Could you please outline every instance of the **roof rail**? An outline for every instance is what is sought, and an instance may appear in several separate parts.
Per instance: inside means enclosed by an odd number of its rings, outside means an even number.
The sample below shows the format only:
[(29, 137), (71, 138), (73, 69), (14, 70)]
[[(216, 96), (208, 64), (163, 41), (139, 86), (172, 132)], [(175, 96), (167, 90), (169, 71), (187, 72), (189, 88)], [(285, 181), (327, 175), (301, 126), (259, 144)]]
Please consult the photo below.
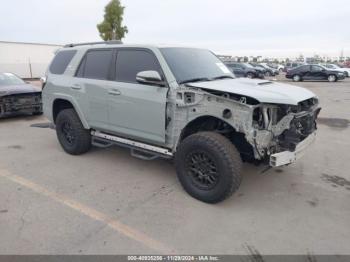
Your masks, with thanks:
[(64, 46), (64, 48), (80, 46), (89, 45), (105, 44), (110, 45), (119, 44), (123, 44), (123, 42), (119, 40), (112, 40), (108, 41), (94, 42), (79, 43), (73, 44), (75, 43), (68, 44)]

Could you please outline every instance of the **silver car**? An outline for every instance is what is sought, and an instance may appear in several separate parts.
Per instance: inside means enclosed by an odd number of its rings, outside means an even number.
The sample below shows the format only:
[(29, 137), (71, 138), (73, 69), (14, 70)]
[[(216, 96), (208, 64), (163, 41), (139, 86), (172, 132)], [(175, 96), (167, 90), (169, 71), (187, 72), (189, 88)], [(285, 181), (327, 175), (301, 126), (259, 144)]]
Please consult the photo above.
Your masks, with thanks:
[(160, 157), (174, 160), (178, 177), (185, 190), (192, 196), (204, 202), (215, 203), (224, 200), (237, 190), (241, 183), (243, 175), (241, 169), (243, 161), (263, 164), (274, 167), (290, 164), (298, 159), (315, 139), (316, 131), (316, 119), (320, 109), (318, 99), (311, 91), (294, 86), (269, 81), (238, 78), (210, 51), (203, 49), (176, 47), (162, 47), (143, 45), (125, 45), (113, 42), (72, 44), (60, 49), (49, 67), (43, 92), (44, 114), (55, 124), (58, 140), (65, 151), (70, 154), (77, 155), (85, 153), (93, 146), (105, 147), (119, 145), (130, 148), (131, 154), (136, 157), (148, 160)]

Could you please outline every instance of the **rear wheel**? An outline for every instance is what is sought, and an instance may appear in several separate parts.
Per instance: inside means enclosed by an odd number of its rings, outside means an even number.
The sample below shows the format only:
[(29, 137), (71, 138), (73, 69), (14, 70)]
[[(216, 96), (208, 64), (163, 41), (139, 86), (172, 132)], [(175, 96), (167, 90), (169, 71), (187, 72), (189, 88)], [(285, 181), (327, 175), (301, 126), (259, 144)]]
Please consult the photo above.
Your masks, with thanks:
[(82, 124), (77, 114), (74, 109), (66, 109), (59, 112), (56, 121), (56, 131), (58, 139), (64, 151), (70, 154), (75, 155), (79, 155), (87, 152), (91, 147), (91, 136), (89, 130), (85, 129)]
[(331, 82), (336, 82), (337, 81), (337, 77), (336, 76), (332, 74), (333, 75), (329, 75), (328, 77), (328, 81)]
[(216, 203), (222, 201), (232, 195), (240, 186), (242, 179), (242, 174), (240, 173), (242, 162), (239, 153), (234, 146), (228, 139), (221, 135), (213, 132), (201, 132), (188, 137), (180, 144), (176, 153), (175, 162), (178, 178), (184, 189), (193, 197), (204, 202), (211, 203)]
[(301, 76), (297, 74), (298, 75), (294, 75), (293, 77), (293, 81), (296, 82), (297, 82), (301, 81)]

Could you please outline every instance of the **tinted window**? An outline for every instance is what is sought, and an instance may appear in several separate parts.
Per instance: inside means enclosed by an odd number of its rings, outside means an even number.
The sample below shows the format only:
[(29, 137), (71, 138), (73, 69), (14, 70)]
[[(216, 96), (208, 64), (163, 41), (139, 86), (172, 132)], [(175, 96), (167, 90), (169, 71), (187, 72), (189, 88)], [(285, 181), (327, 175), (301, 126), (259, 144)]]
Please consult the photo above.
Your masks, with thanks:
[(68, 65), (76, 53), (78, 51), (74, 50), (68, 50), (66, 51), (62, 51), (57, 54), (53, 60), (50, 66), (49, 71), (54, 74), (63, 74), (65, 71)]
[(299, 69), (300, 70), (305, 71), (309, 71), (310, 69), (310, 67), (306, 65), (302, 65), (304, 66), (300, 66)]
[(315, 72), (319, 72), (323, 70), (323, 68), (322, 67), (313, 65), (312, 67), (311, 65), (311, 71)]
[(158, 62), (153, 54), (149, 52), (140, 50), (121, 50), (117, 52), (116, 71), (116, 80), (122, 82), (126, 82), (137, 83), (136, 78), (137, 73), (144, 71), (157, 71), (161, 76), (162, 74)]
[(113, 51), (111, 50), (94, 50), (92, 51), (88, 51), (88, 52), (85, 57), (81, 64), (76, 76), (80, 77), (92, 79), (107, 80), (109, 77), (110, 70), (112, 58), (113, 56)]

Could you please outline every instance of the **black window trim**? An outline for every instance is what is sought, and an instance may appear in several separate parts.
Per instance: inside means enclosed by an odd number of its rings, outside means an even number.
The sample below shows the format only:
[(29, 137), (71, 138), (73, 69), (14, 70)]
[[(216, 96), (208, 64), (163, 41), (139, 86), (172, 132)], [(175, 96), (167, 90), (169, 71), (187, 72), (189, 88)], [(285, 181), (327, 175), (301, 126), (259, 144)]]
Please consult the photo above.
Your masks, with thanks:
[[(115, 73), (114, 74), (115, 69), (112, 69), (116, 67), (115, 66), (113, 62), (114, 60), (115, 62), (116, 53), (115, 48), (92, 48), (87, 50), (81, 59), (77, 68), (75, 72), (74, 77), (86, 79), (104, 81), (113, 81)], [(81, 67), (82, 67), (83, 73), (85, 72), (86, 60), (87, 55), (91, 52), (95, 52), (93, 51), (112, 51), (112, 55), (110, 63), (109, 71), (107, 77), (107, 79), (100, 79), (90, 78), (82, 76), (78, 76), (78, 73)]]
[(157, 64), (159, 67), (161, 75), (162, 80), (164, 81), (165, 87), (169, 88), (169, 85), (164, 73), (163, 69), (157, 57), (154, 52), (150, 49), (146, 48), (134, 47), (117, 47), (119, 48), (115, 48), (116, 52), (115, 61), (114, 59), (115, 76), (113, 81), (115, 82), (133, 84), (141, 84), (129, 81), (117, 81), (116, 76), (116, 65), (118, 57), (118, 51), (126, 50), (129, 51), (144, 51), (151, 54), (155, 59)]

